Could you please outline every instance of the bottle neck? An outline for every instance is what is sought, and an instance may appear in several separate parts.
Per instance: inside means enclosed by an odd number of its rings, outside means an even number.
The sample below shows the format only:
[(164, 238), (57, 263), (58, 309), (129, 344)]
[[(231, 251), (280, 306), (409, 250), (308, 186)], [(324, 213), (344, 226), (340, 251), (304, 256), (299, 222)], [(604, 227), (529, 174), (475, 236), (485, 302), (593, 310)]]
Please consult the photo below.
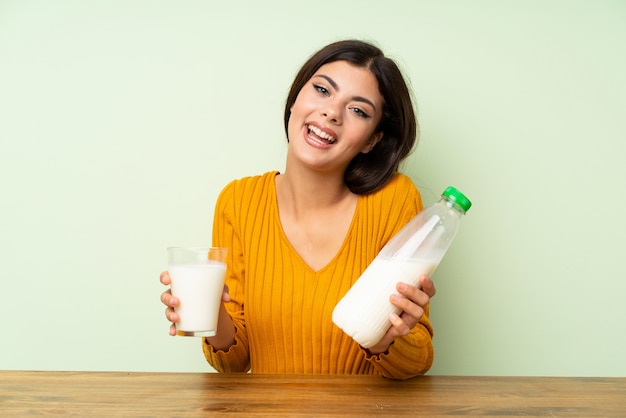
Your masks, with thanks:
[(466, 213), (464, 209), (459, 206), (456, 202), (445, 196), (441, 196), (440, 202), (444, 204), (455, 211), (459, 213), (459, 215), (463, 215)]

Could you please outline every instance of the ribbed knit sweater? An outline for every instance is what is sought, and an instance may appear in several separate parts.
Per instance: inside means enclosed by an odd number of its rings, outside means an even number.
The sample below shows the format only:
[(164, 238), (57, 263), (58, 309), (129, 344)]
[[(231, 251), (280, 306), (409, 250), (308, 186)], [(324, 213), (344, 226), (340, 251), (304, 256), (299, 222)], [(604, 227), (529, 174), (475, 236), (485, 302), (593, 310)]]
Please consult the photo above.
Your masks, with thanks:
[(408, 177), (398, 173), (382, 188), (370, 194), (358, 196), (356, 209), (349, 230), (339, 251), (325, 267), (315, 272), (306, 264), (290, 244), (282, 228), (278, 211), (275, 182), (276, 171), (236, 180), (225, 187), (217, 200), (213, 228), (213, 245), (229, 248), (226, 282), (232, 302), (225, 304), (236, 328), (235, 343), (225, 351), (215, 349), (203, 338), (203, 351), (208, 362), (219, 372), (236, 372), (305, 374), (377, 374), (396, 379), (406, 379), (426, 372), (433, 362), (432, 329), (427, 313), (406, 337), (397, 337), (385, 353), (371, 355), (330, 320), (334, 307), (390, 238), (423, 208), (420, 194)]

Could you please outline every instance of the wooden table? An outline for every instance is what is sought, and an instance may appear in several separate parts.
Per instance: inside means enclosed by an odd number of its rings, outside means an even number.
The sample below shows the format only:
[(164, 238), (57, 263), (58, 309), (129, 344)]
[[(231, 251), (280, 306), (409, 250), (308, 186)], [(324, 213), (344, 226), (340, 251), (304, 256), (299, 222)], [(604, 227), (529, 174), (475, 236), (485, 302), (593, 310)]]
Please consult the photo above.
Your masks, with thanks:
[(296, 416), (301, 415), (322, 416), (421, 416), (437, 417), (469, 415), (473, 416), (626, 417), (626, 378), (485, 377), (425, 376), (406, 381), (393, 381), (371, 376), (322, 376), (185, 373), (68, 372), (0, 371), (0, 416), (63, 415), (124, 417), (221, 415), (234, 416)]

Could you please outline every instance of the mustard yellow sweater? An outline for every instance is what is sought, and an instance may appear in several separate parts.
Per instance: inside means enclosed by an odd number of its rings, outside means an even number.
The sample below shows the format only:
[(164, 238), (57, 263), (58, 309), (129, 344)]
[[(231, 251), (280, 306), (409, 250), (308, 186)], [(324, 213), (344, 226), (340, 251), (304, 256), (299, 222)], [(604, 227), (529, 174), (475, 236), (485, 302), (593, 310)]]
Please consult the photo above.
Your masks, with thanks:
[(235, 343), (227, 351), (216, 350), (203, 339), (203, 352), (208, 362), (217, 370), (223, 372), (283, 373), (330, 374), (377, 374), (396, 379), (406, 379), (426, 372), (433, 362), (432, 327), (426, 314), (408, 336), (396, 338), (386, 354), (370, 355), (331, 321), (334, 307), (390, 238), (423, 208), (420, 194), (408, 177), (398, 173), (381, 189), (371, 194), (359, 196), (351, 226), (342, 246), (332, 261), (319, 271), (312, 271), (291, 246), (282, 230), (276, 200), (275, 177), (278, 172), (270, 172), (263, 175), (235, 180), (226, 186), (217, 200), (213, 229), (213, 245), (229, 247), (226, 283), (233, 302), (225, 305), (236, 326)]

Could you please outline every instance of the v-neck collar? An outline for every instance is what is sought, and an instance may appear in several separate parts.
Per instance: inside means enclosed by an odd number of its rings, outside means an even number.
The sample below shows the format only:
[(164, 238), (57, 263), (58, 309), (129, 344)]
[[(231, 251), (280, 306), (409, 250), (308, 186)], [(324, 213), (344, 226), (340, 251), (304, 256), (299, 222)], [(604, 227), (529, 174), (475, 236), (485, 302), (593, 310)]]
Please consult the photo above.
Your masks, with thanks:
[(333, 257), (322, 267), (318, 270), (314, 270), (302, 257), (298, 251), (293, 246), (287, 237), (280, 218), (278, 203), (277, 199), (276, 178), (280, 173), (277, 170), (271, 178), (271, 187), (268, 189), (271, 191), (270, 200), (272, 207), (272, 215), (279, 229), (280, 239), (289, 250), (297, 261), (304, 267), (306, 271), (312, 274), (317, 275), (321, 274), (328, 269), (334, 266), (338, 259), (346, 249), (357, 223), (363, 198), (361, 195), (357, 195), (357, 200), (351, 222), (346, 234), (340, 247)]

